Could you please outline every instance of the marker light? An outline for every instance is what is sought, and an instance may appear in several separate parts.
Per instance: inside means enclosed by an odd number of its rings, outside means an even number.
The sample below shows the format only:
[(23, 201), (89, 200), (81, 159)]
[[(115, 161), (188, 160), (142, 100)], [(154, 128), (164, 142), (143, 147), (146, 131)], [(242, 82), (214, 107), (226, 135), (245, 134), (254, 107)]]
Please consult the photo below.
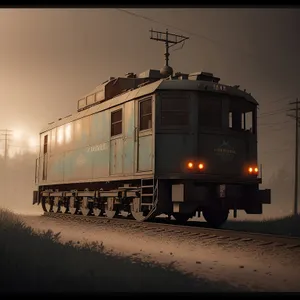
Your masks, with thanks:
[(199, 162), (198, 167), (201, 171), (202, 170), (204, 169), (204, 164), (200, 163)]
[(258, 170), (259, 171), (257, 167), (249, 167), (248, 170), (249, 174), (258, 174)]
[(187, 165), (188, 168), (191, 169), (193, 168), (193, 163), (191, 162), (190, 161)]

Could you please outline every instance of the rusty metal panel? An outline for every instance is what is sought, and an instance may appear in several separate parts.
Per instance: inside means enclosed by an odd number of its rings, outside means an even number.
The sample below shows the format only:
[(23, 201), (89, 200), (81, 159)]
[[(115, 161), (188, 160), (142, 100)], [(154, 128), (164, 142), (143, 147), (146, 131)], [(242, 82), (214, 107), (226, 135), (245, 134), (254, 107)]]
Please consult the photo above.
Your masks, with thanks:
[(49, 136), (49, 140), (50, 148), (49, 146), (50, 154), (54, 154), (56, 149), (56, 133), (57, 129), (55, 128), (54, 127), (51, 131), (51, 134)]
[(110, 129), (109, 123), (110, 125), (110, 112), (108, 111), (103, 111), (90, 116), (91, 120), (90, 121), (91, 128), (90, 129), (90, 145), (97, 145), (101, 143), (108, 142), (110, 138), (109, 136), (110, 132), (109, 127)]
[(63, 161), (64, 163), (64, 154), (62, 153), (60, 153), (49, 157), (48, 160), (47, 180), (47, 183), (56, 182), (63, 182), (63, 178), (64, 166)]
[(88, 150), (90, 156), (91, 156), (93, 163), (93, 177), (94, 179), (102, 177), (106, 177), (109, 176), (109, 147), (110, 143), (109, 140), (110, 128), (109, 124), (110, 120), (110, 111), (104, 111), (98, 113), (91, 116), (91, 120), (90, 143), (91, 145)]
[(134, 138), (132, 137), (126, 137), (124, 141), (124, 153), (123, 157), (124, 161), (124, 174), (128, 175), (134, 173), (134, 168), (135, 158), (134, 160), (135, 155), (135, 151)]
[(111, 140), (110, 143), (110, 173), (111, 175), (118, 174), (122, 174), (123, 170), (123, 137), (119, 137), (121, 138), (116, 138)]
[(134, 118), (135, 116), (135, 112), (134, 101), (132, 101), (125, 104), (124, 117), (124, 151), (123, 155), (124, 165), (123, 164), (124, 170), (124, 174), (132, 174), (134, 173), (135, 153), (135, 144), (134, 140), (135, 128), (135, 122)]
[(166, 133), (162, 134), (157, 134), (155, 144), (156, 144), (155, 163), (155, 169), (156, 173), (180, 173), (189, 159), (194, 156), (194, 147), (195, 135), (189, 134), (179, 134), (181, 133), (171, 134)]
[(105, 177), (109, 176), (109, 142), (105, 142), (103, 143), (99, 143), (96, 145), (90, 146), (88, 151), (88, 155), (90, 155), (93, 162), (93, 179), (99, 178), (101, 177)]
[(74, 123), (73, 127), (74, 133), (74, 137), (73, 141), (74, 149), (76, 149), (87, 146), (89, 144), (90, 128), (90, 116), (87, 116), (77, 120)]
[(84, 147), (86, 148), (82, 148), (71, 151), (65, 153), (64, 158), (64, 181), (68, 182), (69, 181), (87, 180), (91, 178), (92, 178), (92, 168), (93, 164), (92, 157), (89, 151), (88, 152), (89, 147)]
[(74, 137), (73, 139), (74, 133), (74, 123), (72, 122), (68, 123), (64, 126), (64, 139), (65, 145), (64, 150), (66, 151), (73, 150), (74, 148), (74, 142), (73, 144)]
[(153, 136), (152, 134), (150, 135), (141, 136), (139, 137), (138, 146), (138, 170), (139, 172), (144, 171), (151, 171), (153, 168)]
[(64, 150), (64, 139), (65, 141), (64, 133), (64, 125), (61, 126), (57, 128), (56, 141), (56, 152), (58, 153), (62, 153)]

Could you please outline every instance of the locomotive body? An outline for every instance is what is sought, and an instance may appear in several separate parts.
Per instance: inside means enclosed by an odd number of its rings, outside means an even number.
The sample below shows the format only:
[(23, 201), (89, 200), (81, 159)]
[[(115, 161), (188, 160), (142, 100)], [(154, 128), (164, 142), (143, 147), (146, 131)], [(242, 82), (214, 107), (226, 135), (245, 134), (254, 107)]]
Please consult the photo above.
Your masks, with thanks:
[(249, 214), (262, 214), (263, 203), (271, 203), (270, 190), (259, 190), (260, 179), (257, 156), (257, 102), (251, 95), (235, 86), (219, 84), (219, 79), (210, 73), (178, 74), (166, 77), (156, 70), (149, 70), (137, 76), (131, 72), (123, 78), (112, 78), (78, 101), (78, 112), (50, 124), (40, 133), (40, 152), (36, 165), (36, 183), (38, 188), (34, 193), (33, 203), (41, 203), (45, 212), (104, 215), (111, 218), (121, 214), (143, 221), (161, 214), (173, 215), (178, 221), (186, 221), (198, 212), (202, 212), (204, 217), (209, 224), (217, 227), (227, 220), (229, 211), (245, 210)]

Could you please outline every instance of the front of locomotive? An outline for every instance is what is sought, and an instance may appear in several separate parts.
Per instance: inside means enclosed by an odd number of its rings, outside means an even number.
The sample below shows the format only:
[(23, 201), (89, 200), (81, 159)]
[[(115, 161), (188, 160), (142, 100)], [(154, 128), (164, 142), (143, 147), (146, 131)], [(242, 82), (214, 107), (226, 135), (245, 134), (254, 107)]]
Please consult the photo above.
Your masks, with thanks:
[(230, 86), (219, 84), (219, 80), (210, 73), (201, 73), (191, 74), (184, 79), (166, 80), (162, 83), (161, 88), (157, 95), (156, 106), (155, 171), (156, 177), (160, 179), (161, 192), (166, 200), (161, 200), (161, 210), (168, 212), (172, 211), (172, 215), (179, 220), (184, 220), (189, 218), (197, 212), (201, 212), (208, 223), (217, 227), (226, 221), (230, 210), (233, 210), (235, 217), (238, 210), (243, 210), (250, 214), (261, 214), (263, 203), (270, 203), (270, 190), (260, 190), (259, 185), (261, 181), (261, 171), (258, 164), (257, 143), (257, 102), (249, 93), (242, 91), (236, 86)]

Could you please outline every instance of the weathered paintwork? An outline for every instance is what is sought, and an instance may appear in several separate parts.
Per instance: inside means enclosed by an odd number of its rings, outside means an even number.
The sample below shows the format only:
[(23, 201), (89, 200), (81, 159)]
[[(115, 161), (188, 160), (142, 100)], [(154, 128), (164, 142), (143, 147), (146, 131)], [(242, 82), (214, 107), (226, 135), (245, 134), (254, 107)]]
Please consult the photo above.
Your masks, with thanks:
[[(152, 173), (153, 159), (153, 145), (152, 130), (135, 137), (137, 125), (136, 116), (138, 101), (129, 101), (116, 107), (102, 111), (99, 111), (91, 115), (86, 115), (81, 118), (44, 132), (41, 135), (41, 143), (43, 144), (44, 136), (48, 134), (50, 136), (48, 152), (45, 157), (47, 163), (47, 177), (44, 181), (42, 177), (43, 171), (43, 163), (40, 163), (39, 178), (39, 182), (43, 184), (70, 183), (75, 182), (105, 180), (110, 176), (120, 177), (137, 175), (141, 171), (146, 171)], [(122, 134), (112, 137), (110, 135), (110, 112), (119, 108), (123, 108), (123, 119)], [(43, 146), (41, 146), (41, 153), (43, 153)], [(45, 156), (41, 155), (41, 162)]]
[[(215, 83), (190, 80), (167, 80), (163, 79), (125, 93), (110, 100), (84, 110), (50, 124), (40, 134), (41, 139), (39, 171), (39, 184), (46, 185), (51, 184), (90, 181), (106, 181), (110, 176), (114, 179), (124, 179), (141, 178), (146, 175), (179, 173), (182, 168), (182, 164), (190, 157), (199, 157), (204, 156), (205, 151), (212, 153), (213, 149), (222, 141), (221, 137), (213, 135), (201, 135), (196, 125), (197, 119), (197, 110), (190, 109), (190, 122), (188, 127), (170, 132), (160, 128), (159, 116), (160, 112), (159, 95), (156, 102), (156, 96), (159, 91), (169, 90), (173, 91), (180, 90), (191, 91), (190, 108), (196, 107), (196, 101), (192, 93), (205, 90), (232, 95), (241, 96), (251, 102), (256, 103), (250, 94), (243, 92), (236, 88), (223, 85), (216, 85)], [(152, 124), (152, 129), (138, 132), (138, 104), (141, 99), (144, 99), (150, 95), (153, 99)], [(111, 111), (123, 108), (123, 114), (122, 135), (110, 137), (110, 123)], [(234, 141), (239, 153), (244, 151), (245, 146), (244, 141)], [(43, 155), (44, 142), (44, 135), (48, 135), (48, 154)], [(43, 173), (44, 159), (47, 165), (47, 176), (43, 180)], [(219, 170), (220, 165), (216, 164), (214, 170)], [(215, 157), (215, 154), (210, 154), (212, 162)], [(245, 157), (239, 156), (241, 162)], [(155, 139), (152, 138), (155, 131)]]

